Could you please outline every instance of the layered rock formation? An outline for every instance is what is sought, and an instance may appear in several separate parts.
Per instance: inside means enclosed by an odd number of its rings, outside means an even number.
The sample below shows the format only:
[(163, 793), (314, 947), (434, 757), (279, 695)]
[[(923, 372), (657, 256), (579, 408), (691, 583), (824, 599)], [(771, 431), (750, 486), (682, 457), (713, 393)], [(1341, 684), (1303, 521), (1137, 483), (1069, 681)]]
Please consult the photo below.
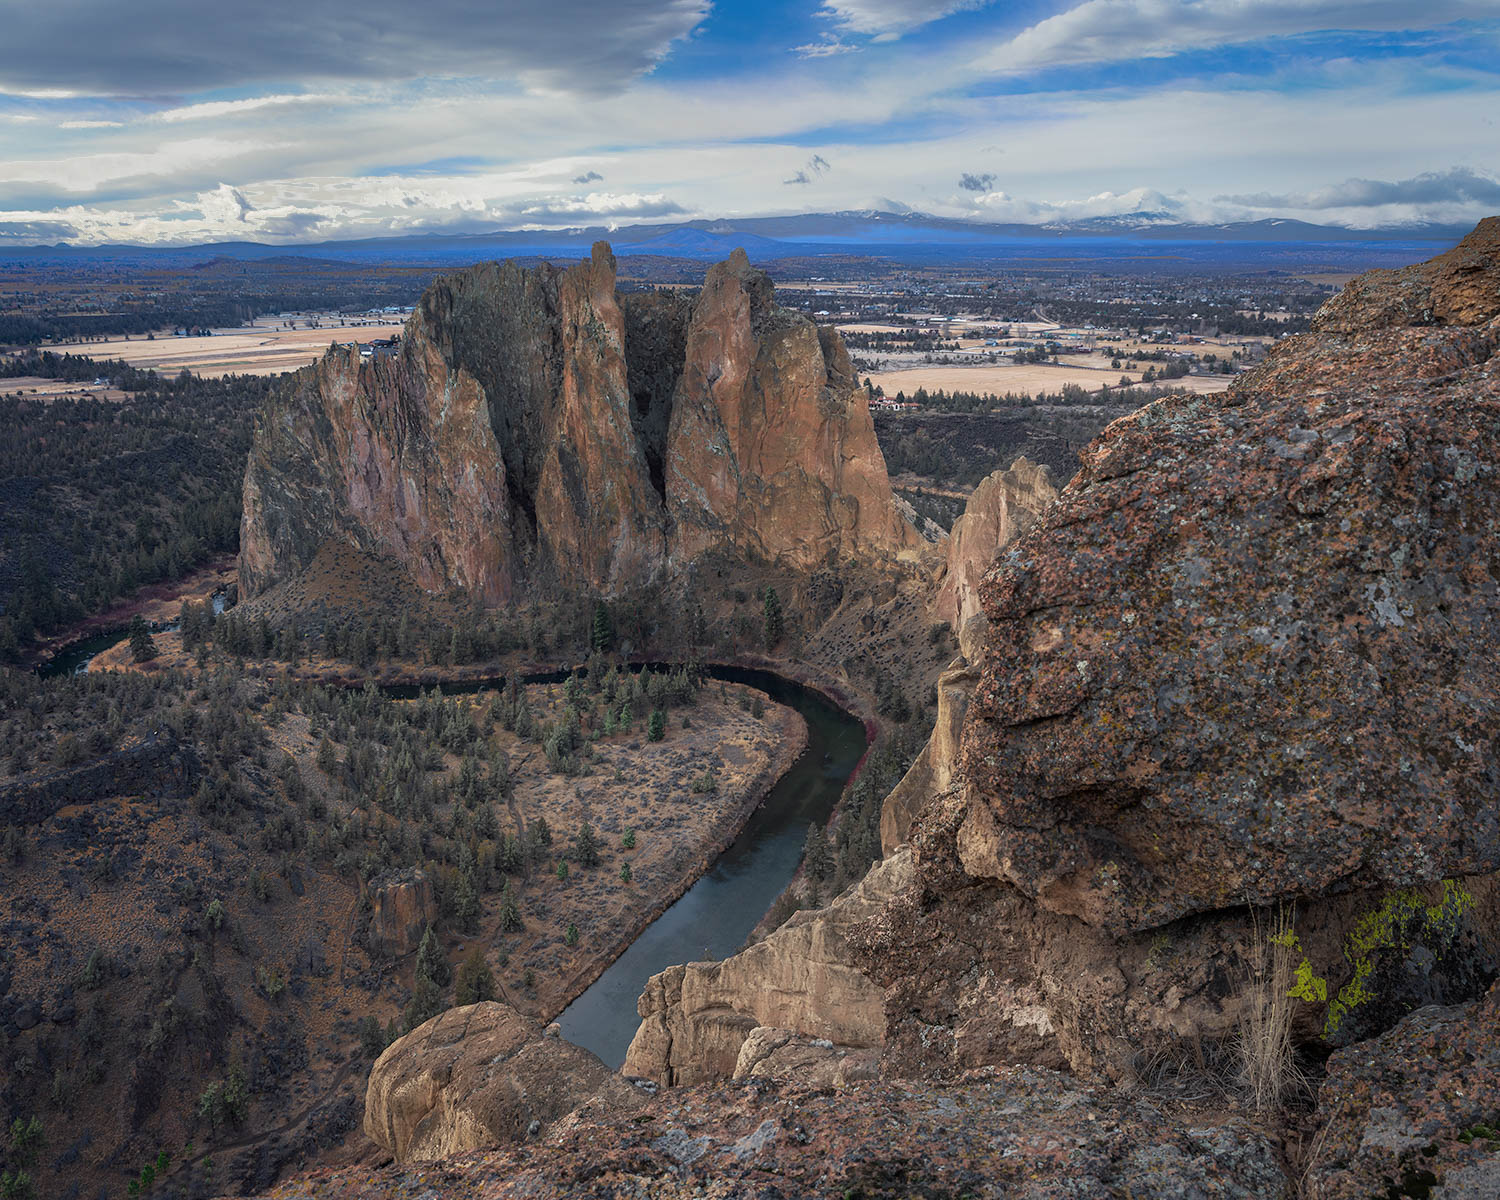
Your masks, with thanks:
[(770, 281), (740, 254), (713, 269), (696, 304), (665, 295), (616, 296), (614, 257), (602, 242), (588, 262), (563, 270), (488, 263), (438, 280), (423, 297), (395, 354), (363, 361), (351, 347), (336, 347), (270, 400), (259, 422), (245, 478), (240, 567), (242, 596), (251, 597), (298, 573), (330, 538), (394, 562), (427, 590), (461, 589), (492, 605), (522, 592), (566, 586), (613, 594), (641, 586), (670, 565), (717, 547), (801, 569), (836, 557), (900, 554), (919, 540), (895, 506), (865, 401), (837, 334), (774, 306)]
[(934, 619), (947, 621), (955, 632), (963, 630), (969, 621), (981, 613), (979, 584), (1003, 548), (1031, 526), (1038, 516), (1058, 497), (1048, 469), (1021, 456), (1007, 469), (996, 471), (981, 481), (967, 500), (964, 512), (954, 523), (950, 533), (941, 585), (934, 603)]
[(486, 1002), (446, 1011), (394, 1042), (375, 1063), (368, 1081), (364, 1121), (365, 1135), (399, 1160), (433, 1159), (533, 1138), (589, 1101), (606, 1102), (614, 1112), (638, 1103), (642, 1095), (609, 1070), (596, 1056), (559, 1038), (546, 1036), (540, 1026), (502, 1003)]

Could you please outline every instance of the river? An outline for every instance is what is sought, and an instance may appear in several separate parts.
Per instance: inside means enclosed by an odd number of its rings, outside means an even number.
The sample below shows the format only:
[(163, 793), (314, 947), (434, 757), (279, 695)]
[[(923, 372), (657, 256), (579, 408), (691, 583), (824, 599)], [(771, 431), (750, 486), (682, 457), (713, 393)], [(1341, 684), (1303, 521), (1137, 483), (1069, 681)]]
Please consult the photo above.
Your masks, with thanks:
[[(826, 823), (867, 746), (864, 724), (814, 691), (769, 672), (728, 666), (709, 667), (712, 678), (753, 686), (803, 715), (808, 731), (807, 747), (751, 816), (738, 836), (707, 872), (632, 942), (616, 961), (558, 1017), (564, 1038), (593, 1052), (615, 1070), (621, 1066), (639, 1022), (635, 1004), (649, 978), (672, 964), (723, 958), (736, 953), (797, 870), (809, 823)], [(115, 631), (76, 645), (46, 664), (44, 675), (70, 674), (87, 669), (90, 658), (122, 640), (125, 634)], [(503, 685), (503, 679), (461, 680), (442, 686), (447, 695), (474, 691)], [(566, 671), (527, 676), (527, 682), (560, 682)], [(387, 687), (388, 695), (413, 696), (416, 688)]]

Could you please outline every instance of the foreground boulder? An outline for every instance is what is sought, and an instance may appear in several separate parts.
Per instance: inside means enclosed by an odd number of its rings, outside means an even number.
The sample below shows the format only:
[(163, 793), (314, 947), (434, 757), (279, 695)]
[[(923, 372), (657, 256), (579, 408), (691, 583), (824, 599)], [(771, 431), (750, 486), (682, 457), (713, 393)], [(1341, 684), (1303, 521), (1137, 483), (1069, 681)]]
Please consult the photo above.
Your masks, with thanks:
[(875, 1196), (972, 1197), (997, 1200), (1130, 1196), (1160, 1200), (1276, 1200), (1290, 1193), (1272, 1142), (1249, 1122), (1220, 1114), (1197, 1121), (1165, 1120), (1161, 1108), (1142, 1100), (1089, 1088), (1053, 1071), (1019, 1068), (981, 1072), (955, 1085), (864, 1083), (843, 1091), (758, 1080), (668, 1091), (629, 1115), (571, 1121), (550, 1136), (488, 1154), (467, 1155), (437, 1166), (352, 1167), (314, 1172), (272, 1190), (273, 1197), (382, 1200), (437, 1194), (452, 1200), (549, 1200), (556, 1197), (714, 1197), (720, 1200)]
[(967, 872), (1011, 884), (1045, 908), (1117, 932), (1145, 930), (1196, 912), (1434, 880), (1500, 869), (1500, 704), (1500, 320), (1500, 220), (1488, 220), (1451, 254), (1397, 279), (1365, 277), (1315, 323), (1316, 332), (1287, 340), (1225, 395), (1163, 399), (1114, 424), (1084, 452), (1081, 470), (1031, 531), (1008, 549), (979, 591), (994, 630), (964, 732), (963, 769), (971, 787), (958, 849)]
[(1500, 1195), (1500, 984), (1483, 999), (1459, 1006), (1421, 1008), (1382, 1036), (1335, 1053), (1319, 1093), (1319, 1107), (1329, 1118), (1308, 1168), (1307, 1194), (1314, 1200), (1359, 1200), (1380, 1195), (1427, 1195), (1444, 1200), (1483, 1200)]
[(588, 1102), (629, 1107), (639, 1102), (639, 1093), (611, 1071), (593, 1054), (558, 1038), (546, 1036), (539, 1025), (502, 1003), (486, 1002), (446, 1011), (394, 1042), (375, 1063), (367, 1085), (364, 1133), (398, 1160), (431, 1159), (518, 1142), (536, 1134)]

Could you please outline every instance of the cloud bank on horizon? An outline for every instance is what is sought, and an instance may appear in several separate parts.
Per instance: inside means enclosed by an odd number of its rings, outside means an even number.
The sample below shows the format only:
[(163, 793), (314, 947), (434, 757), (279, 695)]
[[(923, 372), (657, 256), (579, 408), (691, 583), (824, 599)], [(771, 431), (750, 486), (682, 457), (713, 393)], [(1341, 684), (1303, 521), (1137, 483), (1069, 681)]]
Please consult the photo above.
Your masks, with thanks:
[(647, 221), (878, 208), (971, 220), (1032, 223), (1109, 216), (1200, 222), (1286, 217), (1357, 227), (1469, 222), (1500, 210), (1500, 0), (1009, 0), (553, 0), (548, 5), (464, 0), (325, 0), (316, 6), (277, 0), (207, 12), (185, 0), (70, 0), (13, 9), (0, 50), (0, 243), (296, 242), (415, 233), (621, 225)]

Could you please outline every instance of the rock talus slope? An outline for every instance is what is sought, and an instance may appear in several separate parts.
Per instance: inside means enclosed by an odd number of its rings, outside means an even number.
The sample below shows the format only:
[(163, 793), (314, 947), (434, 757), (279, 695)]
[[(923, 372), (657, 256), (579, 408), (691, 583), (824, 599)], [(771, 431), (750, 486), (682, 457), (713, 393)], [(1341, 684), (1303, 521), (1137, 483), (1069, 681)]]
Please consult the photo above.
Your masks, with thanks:
[(703, 292), (691, 307), (677, 297), (615, 294), (615, 257), (599, 242), (590, 260), (564, 270), (487, 263), (437, 280), (422, 298), (396, 353), (363, 361), (352, 348), (336, 346), (269, 400), (258, 424), (244, 485), (240, 590), (251, 597), (303, 570), (329, 538), (392, 561), (430, 592), (458, 588), (489, 604), (566, 585), (615, 595), (645, 585), (670, 566), (716, 548), (801, 569), (841, 557), (892, 556), (914, 548), (920, 540), (895, 505), (865, 400), (838, 334), (775, 306), (770, 281), (740, 254), (711, 270)]

